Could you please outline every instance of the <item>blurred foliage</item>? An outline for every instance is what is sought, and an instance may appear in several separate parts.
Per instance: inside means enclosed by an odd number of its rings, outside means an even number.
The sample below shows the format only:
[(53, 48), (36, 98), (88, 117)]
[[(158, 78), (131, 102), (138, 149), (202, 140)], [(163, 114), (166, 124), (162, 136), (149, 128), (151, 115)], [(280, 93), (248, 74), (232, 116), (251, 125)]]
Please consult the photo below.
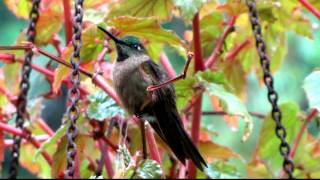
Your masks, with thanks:
[[(153, 60), (159, 63), (161, 53), (165, 52), (176, 72), (180, 72), (183, 66), (187, 50), (194, 51), (192, 29), (192, 19), (198, 11), (200, 19), (201, 47), (205, 61), (210, 55), (232, 16), (236, 18), (234, 31), (229, 34), (225, 40), (221, 53), (211, 70), (193, 74), (193, 63), (189, 69), (187, 79), (175, 82), (178, 109), (182, 111), (199, 90), (204, 92), (202, 107), (203, 112), (224, 111), (224, 115), (202, 115), (199, 149), (209, 165), (205, 172), (198, 171), (198, 178), (276, 178), (281, 172), (282, 160), (278, 150), (279, 142), (274, 132), (275, 126), (270, 114), (271, 108), (266, 98), (267, 91), (263, 84), (262, 73), (245, 1), (221, 0), (85, 0), (84, 25), (82, 34), (81, 67), (91, 72), (96, 72), (98, 65), (108, 83), (110, 83), (110, 68), (116, 57), (113, 43), (109, 44), (111, 49), (103, 62), (96, 62), (100, 53), (104, 48), (104, 34), (97, 29), (97, 25), (103, 26), (119, 36), (134, 35), (141, 39)], [(275, 88), (278, 92), (282, 113), (282, 122), (287, 130), (287, 140), (292, 147), (305, 123), (307, 114), (314, 108), (320, 110), (319, 64), (320, 54), (320, 22), (296, 0), (275, 0), (273, 1), (258, 1), (257, 8), (268, 53), (271, 60), (271, 69), (274, 74)], [(79, 157), (81, 178), (93, 178), (101, 152), (92, 136), (100, 122), (102, 135), (108, 135), (111, 143), (119, 145), (118, 152), (109, 151), (115, 178), (159, 178), (164, 174), (169, 176), (172, 162), (168, 156), (171, 150), (156, 136), (163, 157), (161, 165), (152, 160), (142, 160), (137, 151), (141, 150), (141, 135), (138, 127), (110, 97), (92, 83), (90, 79), (83, 76), (81, 86), (89, 92), (82, 100), (80, 106), (83, 111), (78, 121), (79, 135), (76, 140)], [(54, 75), (51, 79), (38, 72), (32, 72), (29, 108), (30, 118), (26, 125), (35, 136), (45, 134), (36, 119), (42, 118), (52, 127), (59, 127), (52, 136), (44, 141), (38, 149), (29, 144), (23, 144), (21, 149), (21, 166), (30, 173), (21, 175), (27, 177), (31, 174), (39, 178), (62, 177), (66, 164), (66, 133), (69, 122), (65, 122), (65, 87), (64, 82), (70, 74), (70, 69), (53, 62), (52, 69), (48, 68)], [(36, 27), (37, 31), (36, 45), (58, 55), (53, 40), (58, 37), (62, 51), (60, 56), (68, 61), (73, 50), (72, 44), (65, 44), (63, 0), (47, 0), (40, 6), (40, 17)], [(303, 132), (293, 160), (297, 168), (294, 175), (300, 178), (320, 178), (320, 170), (319, 115), (307, 125), (307, 130)], [(1, 30), (0, 45), (20, 44), (25, 41), (25, 37), (28, 15), (31, 5), (29, 0), (5, 0), (0, 2)], [(0, 59), (0, 88), (14, 96), (18, 95), (21, 64)], [(15, 114), (15, 105), (6, 94), (0, 92), (0, 120), (12, 125)], [(3, 177), (7, 177), (8, 159), (8, 148), (1, 148), (11, 136), (0, 132), (0, 161), (2, 161)], [(37, 65), (46, 68), (48, 58), (36, 55), (33, 62)], [(42, 156), (41, 152), (46, 152), (55, 159), (51, 167)], [(4, 50), (0, 54), (11, 53), (18, 58), (23, 58), (23, 51)], [(113, 117), (121, 119), (114, 130), (108, 131)], [(320, 1), (308, 0), (311, 4), (320, 10)], [(108, 178), (107, 172), (104, 168), (99, 178)], [(264, 118), (253, 116), (251, 112), (261, 114)], [(242, 44), (246, 44), (240, 51), (233, 55)], [(126, 143), (122, 143), (124, 137), (130, 140)], [(5, 152), (7, 158), (1, 158)], [(185, 126), (190, 129), (189, 122)], [(125, 126), (122, 120), (127, 120)]]

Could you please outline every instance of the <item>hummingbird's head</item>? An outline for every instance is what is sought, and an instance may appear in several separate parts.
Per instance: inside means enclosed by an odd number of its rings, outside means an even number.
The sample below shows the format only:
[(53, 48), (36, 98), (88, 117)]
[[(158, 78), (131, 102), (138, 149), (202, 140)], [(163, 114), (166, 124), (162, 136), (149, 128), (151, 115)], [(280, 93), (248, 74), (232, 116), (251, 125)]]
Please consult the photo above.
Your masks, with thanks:
[(116, 37), (112, 34), (103, 28), (99, 26), (97, 27), (101, 30), (106, 34), (114, 41), (116, 46), (117, 52), (118, 58), (117, 56), (117, 61), (123, 61), (127, 59), (128, 57), (133, 56), (143, 55), (146, 54), (146, 51), (143, 45), (137, 37), (131, 36), (126, 36), (122, 38), (121, 39)]

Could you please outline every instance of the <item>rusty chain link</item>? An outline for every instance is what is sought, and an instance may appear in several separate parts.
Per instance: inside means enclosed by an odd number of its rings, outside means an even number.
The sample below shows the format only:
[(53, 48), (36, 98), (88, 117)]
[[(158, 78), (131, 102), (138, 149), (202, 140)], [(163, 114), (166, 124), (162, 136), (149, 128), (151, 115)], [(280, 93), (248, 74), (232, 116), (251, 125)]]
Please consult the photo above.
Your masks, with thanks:
[(80, 58), (80, 51), (82, 44), (81, 34), (82, 30), (83, 10), (83, 0), (76, 0), (75, 5), (75, 11), (73, 19), (73, 30), (72, 43), (74, 48), (72, 56), (70, 62), (72, 66), (72, 72), (70, 76), (71, 81), (72, 85), (68, 92), (68, 97), (69, 105), (67, 111), (68, 118), (70, 122), (70, 125), (67, 132), (68, 145), (67, 146), (67, 168), (65, 172), (65, 179), (74, 178), (75, 166), (75, 158), (77, 150), (76, 144), (75, 140), (77, 135), (77, 129), (76, 122), (80, 115), (80, 112), (78, 106), (78, 102), (80, 98), (80, 90), (79, 92), (80, 78), (79, 67), (81, 59)]
[(281, 111), (279, 108), (277, 103), (278, 99), (278, 95), (273, 86), (273, 79), (272, 75), (270, 71), (270, 60), (267, 55), (267, 51), (266, 44), (263, 39), (262, 34), (261, 27), (259, 21), (258, 15), (256, 9), (256, 4), (255, 0), (246, 0), (247, 5), (249, 9), (249, 16), (252, 27), (253, 33), (255, 37), (256, 41), (256, 47), (260, 58), (260, 62), (263, 70), (263, 79), (268, 91), (268, 99), (272, 106), (272, 117), (276, 124), (276, 130), (275, 128), (276, 135), (281, 141), (279, 149), (281, 155), (284, 159), (283, 164), (283, 170), (285, 171), (289, 178), (293, 178), (294, 165), (289, 155), (290, 153), (290, 146), (286, 140), (286, 131), (285, 127), (281, 124)]
[[(20, 90), (17, 103), (17, 113), (15, 121), (16, 127), (22, 130), (24, 129), (24, 120), (27, 116), (26, 108), (27, 104), (27, 98), (30, 85), (29, 78), (31, 71), (31, 66), (33, 54), (32, 50), (26, 50), (25, 55), (25, 59), (23, 64), (21, 74), (22, 72), (22, 78), (20, 84)], [(39, 16), (39, 5), (41, 0), (32, 0), (32, 7), (29, 16), (29, 22), (26, 35), (28, 42), (34, 43), (36, 34), (36, 26)], [(19, 165), (20, 147), (22, 137), (18, 136), (13, 136), (14, 143), (12, 149), (10, 162), (9, 173), (9, 179), (16, 179), (18, 172)]]

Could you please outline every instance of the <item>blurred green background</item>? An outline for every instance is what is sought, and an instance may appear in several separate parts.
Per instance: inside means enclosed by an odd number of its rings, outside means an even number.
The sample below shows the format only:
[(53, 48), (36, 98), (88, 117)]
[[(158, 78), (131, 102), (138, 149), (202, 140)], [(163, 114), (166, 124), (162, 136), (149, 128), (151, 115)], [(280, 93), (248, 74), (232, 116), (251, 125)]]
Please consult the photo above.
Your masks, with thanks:
[[(303, 79), (320, 65), (320, 33), (319, 29), (320, 23), (312, 14), (308, 14), (312, 20), (314, 29), (313, 34), (313, 40), (302, 37), (290, 32), (287, 34), (288, 40), (288, 51), (284, 62), (279, 70), (275, 74), (275, 87), (279, 94), (279, 98), (280, 103), (291, 101), (298, 103), (301, 109), (307, 111), (308, 106), (305, 94), (302, 88)], [(241, 142), (242, 130), (234, 132), (228, 127), (221, 117), (217, 116), (202, 116), (202, 126), (205, 126), (214, 132), (219, 134), (219, 136), (213, 136), (215, 142), (230, 147), (245, 158), (245, 160), (249, 160), (254, 149), (262, 122), (260, 119), (254, 119), (254, 128), (253, 133), (249, 140), (245, 143)], [(0, 41), (0, 45), (7, 45), (14, 44), (16, 38), (23, 28), (27, 26), (26, 20), (17, 19), (6, 7), (0, 0), (0, 18), (1, 16)], [(249, 111), (255, 112), (259, 112), (264, 114), (268, 113), (271, 109), (266, 96), (267, 92), (265, 87), (259, 84), (259, 80), (254, 73), (247, 77), (248, 85), (247, 106)], [(60, 126), (62, 114), (65, 110), (65, 97), (66, 91), (64, 88), (62, 96), (54, 100), (46, 100), (46, 105), (42, 113), (43, 117), (51, 127), (55, 129)], [(31, 97), (35, 96), (41, 92), (45, 92), (48, 88), (48, 84), (43, 80), (43, 76), (33, 72), (32, 78), (33, 87), (38, 87), (35, 89), (31, 89)], [(173, 18), (173, 21), (163, 26), (174, 30), (181, 34), (181, 31), (186, 28), (182, 21)], [(8, 156), (10, 151), (6, 151), (6, 158), (4, 164), (3, 177), (7, 177), (7, 166), (9, 162)], [(204, 110), (211, 110), (211, 106), (208, 98), (204, 98), (203, 104)], [(173, 64), (178, 73), (183, 65), (183, 61), (174, 61)], [(20, 177), (29, 178), (34, 177), (24, 170), (20, 172)], [(244, 174), (246, 167), (241, 166), (242, 162), (235, 162)], [(174, 59), (174, 54), (170, 53), (170, 49), (166, 49), (170, 59)], [(311, 124), (308, 130), (314, 130), (316, 135), (316, 126)], [(45, 61), (40, 62), (36, 59), (33, 61), (44, 65)], [(278, 151), (277, 146), (274, 151)], [(52, 47), (46, 47), (50, 50)]]

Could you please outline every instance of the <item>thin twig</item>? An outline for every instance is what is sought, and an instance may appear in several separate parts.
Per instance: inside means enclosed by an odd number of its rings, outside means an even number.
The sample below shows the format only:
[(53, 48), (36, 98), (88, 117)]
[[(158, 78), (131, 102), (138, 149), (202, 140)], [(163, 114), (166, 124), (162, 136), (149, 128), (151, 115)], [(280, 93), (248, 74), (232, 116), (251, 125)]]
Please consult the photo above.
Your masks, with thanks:
[[(227, 113), (228, 112), (222, 111), (204, 111), (203, 110), (202, 115), (231, 115)], [(249, 112), (249, 114), (256, 117), (261, 119), (265, 119), (266, 115), (260, 113), (254, 112)]]
[(292, 148), (292, 150), (289, 156), (290, 156), (291, 159), (293, 159), (295, 155), (304, 133), (307, 128), (307, 126), (310, 122), (317, 114), (318, 113), (317, 109), (312, 109), (306, 118), (294, 142), (294, 144)]
[(215, 63), (219, 56), (221, 51), (226, 38), (234, 29), (234, 25), (236, 20), (236, 18), (234, 15), (229, 22), (227, 27), (221, 36), (216, 44), (215, 48), (212, 53), (208, 59), (205, 63), (205, 67), (209, 69), (212, 68), (213, 64)]

